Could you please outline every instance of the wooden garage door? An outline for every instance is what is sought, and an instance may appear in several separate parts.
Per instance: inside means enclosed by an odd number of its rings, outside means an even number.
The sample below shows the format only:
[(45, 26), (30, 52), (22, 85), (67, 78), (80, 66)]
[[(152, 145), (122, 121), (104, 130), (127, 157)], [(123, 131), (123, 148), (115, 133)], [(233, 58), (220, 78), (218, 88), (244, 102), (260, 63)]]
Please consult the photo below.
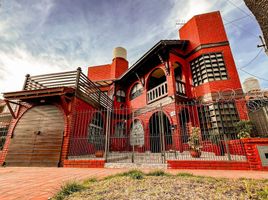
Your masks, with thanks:
[(41, 106), (36, 106), (27, 111), (21, 118), (17, 124), (14, 131), (13, 137), (9, 146), (7, 156), (5, 161), (8, 166), (58, 166), (60, 158), (61, 150), (64, 128), (64, 122), (63, 115), (57, 107), (53, 105), (43, 105)]

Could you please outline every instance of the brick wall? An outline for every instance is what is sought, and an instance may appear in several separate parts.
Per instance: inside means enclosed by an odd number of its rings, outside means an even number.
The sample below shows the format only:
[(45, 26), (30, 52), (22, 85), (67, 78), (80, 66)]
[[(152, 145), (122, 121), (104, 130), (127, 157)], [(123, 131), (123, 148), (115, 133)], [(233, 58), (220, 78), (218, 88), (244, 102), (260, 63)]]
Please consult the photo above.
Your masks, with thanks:
[(257, 147), (258, 146), (267, 146), (268, 148), (268, 138), (252, 138), (248, 139), (242, 139), (243, 144), (244, 143), (246, 154), (250, 167), (251, 170), (263, 170), (268, 171), (268, 166), (262, 166), (261, 160), (259, 154)]
[(64, 164), (63, 166), (67, 168), (104, 168), (105, 161), (103, 160), (64, 160)]

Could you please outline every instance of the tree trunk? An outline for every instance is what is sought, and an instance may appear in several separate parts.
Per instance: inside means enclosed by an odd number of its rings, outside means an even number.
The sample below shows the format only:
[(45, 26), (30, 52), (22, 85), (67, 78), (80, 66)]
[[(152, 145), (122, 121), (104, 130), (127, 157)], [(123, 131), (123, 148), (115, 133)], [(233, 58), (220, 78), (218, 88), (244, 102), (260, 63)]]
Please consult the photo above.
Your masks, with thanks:
[(268, 45), (268, 0), (244, 0), (247, 6), (251, 11), (256, 18), (260, 26), (263, 33), (264, 39), (267, 45)]

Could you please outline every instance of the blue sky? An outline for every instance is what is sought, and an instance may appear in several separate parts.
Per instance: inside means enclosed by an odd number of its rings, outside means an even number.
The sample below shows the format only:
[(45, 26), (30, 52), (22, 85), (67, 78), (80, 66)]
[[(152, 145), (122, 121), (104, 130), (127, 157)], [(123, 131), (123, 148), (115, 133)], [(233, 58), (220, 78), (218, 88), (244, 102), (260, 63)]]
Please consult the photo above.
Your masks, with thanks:
[[(250, 12), (241, 0), (229, 0), (237, 5), (239, 9), (226, 0), (112, 0), (44, 0), (40, 1), (32, 0), (0, 0), (1, 5), (0, 10), (0, 92), (20, 90), (23, 84), (24, 78), (27, 73), (32, 75), (55, 72), (73, 70), (80, 66), (86, 74), (87, 66), (111, 63), (113, 47), (122, 46), (128, 50), (128, 61), (132, 64), (161, 39), (178, 39), (178, 30), (180, 26), (176, 25), (177, 22), (184, 22), (188, 20), (194, 15), (212, 11), (220, 10), (223, 17), (226, 29), (236, 63), (237, 68), (243, 67), (260, 52), (256, 47), (260, 42), (258, 36), (261, 32), (254, 16), (245, 14)], [(262, 51), (255, 61), (243, 69), (262, 78), (268, 77), (268, 56)], [(239, 70), (241, 81), (250, 76)], [(268, 85), (268, 81), (260, 80), (261, 86), (265, 89)], [(241, 19), (232, 23), (226, 23), (240, 18)]]

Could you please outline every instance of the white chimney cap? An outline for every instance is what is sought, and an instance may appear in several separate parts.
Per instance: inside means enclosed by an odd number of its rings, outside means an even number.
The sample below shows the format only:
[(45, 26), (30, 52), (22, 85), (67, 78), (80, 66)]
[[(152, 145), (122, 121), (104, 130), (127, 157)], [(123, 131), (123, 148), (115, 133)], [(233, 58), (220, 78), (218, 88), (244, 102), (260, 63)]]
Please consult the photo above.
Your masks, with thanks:
[(116, 47), (115, 49), (114, 47), (113, 54), (113, 58), (125, 58), (123, 59), (127, 60), (127, 50), (125, 48), (121, 47)]

